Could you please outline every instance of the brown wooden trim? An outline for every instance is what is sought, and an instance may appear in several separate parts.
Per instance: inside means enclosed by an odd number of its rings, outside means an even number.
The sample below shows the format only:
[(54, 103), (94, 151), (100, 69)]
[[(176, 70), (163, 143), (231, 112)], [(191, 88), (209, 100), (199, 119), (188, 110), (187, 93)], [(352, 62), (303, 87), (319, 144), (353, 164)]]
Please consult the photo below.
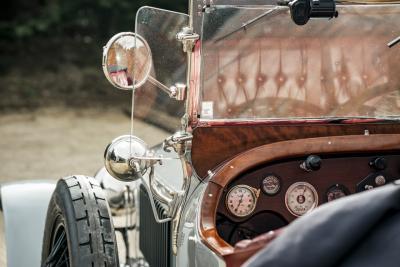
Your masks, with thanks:
[(191, 63), (192, 67), (190, 75), (190, 90), (188, 90), (188, 99), (187, 112), (189, 115), (189, 126), (193, 128), (197, 125), (198, 121), (198, 117), (201, 107), (199, 102), (200, 96), (200, 79), (201, 57), (201, 42), (197, 41), (195, 45), (194, 50), (192, 54)]
[(232, 180), (242, 173), (261, 164), (266, 164), (278, 160), (291, 158), (314, 154), (324, 155), (329, 154), (387, 152), (400, 150), (400, 134), (379, 134), (375, 135), (337, 136), (292, 140), (263, 145), (240, 154), (227, 162), (217, 171), (208, 184), (201, 205), (200, 234), (204, 242), (208, 247), (221, 256), (225, 256), (234, 252), (233, 247), (227, 243), (219, 236), (215, 225), (217, 208), (220, 201), (223, 190)]
[(295, 125), (290, 124), (282, 125), (241, 125), (227, 126), (197, 127), (193, 132), (193, 136), (191, 156), (194, 169), (199, 177), (206, 178), (208, 170), (215, 170), (216, 167), (242, 152), (262, 145), (289, 140), (330, 136), (363, 135), (365, 130), (368, 130), (371, 135), (376, 134), (400, 134), (400, 123), (375, 123), (337, 124), (308, 124), (310, 123)]
[(205, 191), (202, 202), (201, 207), (201, 211), (200, 234), (202, 239), (206, 241), (206, 245), (221, 255), (225, 255), (229, 254), (233, 252), (233, 247), (226, 242), (218, 235), (215, 223), (215, 217), (217, 210), (217, 204), (221, 197), (224, 188), (212, 182), (209, 182)]

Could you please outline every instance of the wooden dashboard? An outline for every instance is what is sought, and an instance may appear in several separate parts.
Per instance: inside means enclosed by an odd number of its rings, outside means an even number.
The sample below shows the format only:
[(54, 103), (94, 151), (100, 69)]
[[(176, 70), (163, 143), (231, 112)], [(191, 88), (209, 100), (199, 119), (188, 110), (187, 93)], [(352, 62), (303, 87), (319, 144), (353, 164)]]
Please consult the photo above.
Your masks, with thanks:
[[(200, 232), (204, 243), (218, 254), (224, 257), (234, 254), (235, 250), (233, 246), (241, 237), (240, 236), (235, 240), (230, 240), (228, 230), (220, 227), (223, 220), (228, 221), (235, 227), (250, 220), (251, 218), (260, 214), (271, 214), (278, 218), (272, 228), (278, 228), (297, 218), (287, 210), (285, 203), (285, 194), (290, 185), (296, 182), (306, 182), (310, 184), (316, 189), (318, 196), (318, 204), (326, 202), (326, 194), (330, 187), (337, 184), (343, 185), (351, 193), (364, 190), (370, 186), (376, 186), (375, 179), (378, 174), (384, 176), (388, 182), (399, 177), (400, 171), (400, 134), (374, 134), (372, 135), (359, 135), (335, 136), (300, 139), (266, 144), (246, 151), (225, 162), (214, 174), (208, 182), (201, 205)], [(269, 174), (278, 175), (281, 182), (281, 189), (276, 195), (270, 196), (260, 193), (255, 209), (248, 217), (239, 218), (234, 216), (226, 209), (225, 200), (227, 192), (236, 185), (243, 184), (259, 189), (263, 178)], [(306, 172), (298, 166), (310, 155), (317, 155), (321, 157), (321, 168), (316, 171)], [(369, 163), (378, 157), (384, 157), (388, 165), (382, 170), (375, 169)], [(260, 231), (253, 229), (255, 235), (268, 230), (268, 227)], [(259, 225), (248, 226), (244, 228), (260, 227)], [(258, 219), (257, 222), (265, 222), (265, 219)]]
[[(320, 169), (306, 171), (300, 167), (307, 160), (307, 156), (294, 159), (284, 160), (257, 167), (233, 179), (224, 189), (217, 208), (216, 224), (219, 236), (232, 245), (243, 239), (252, 239), (261, 234), (283, 227), (298, 217), (289, 210), (287, 201), (293, 192), (290, 188), (297, 185), (302, 190), (307, 185), (315, 189), (316, 195), (315, 200), (312, 192), (308, 192), (309, 202), (313, 201), (318, 206), (338, 198), (377, 187), (391, 182), (400, 177), (400, 154), (392, 154), (372, 153), (374, 154), (346, 155), (328, 155), (314, 156), (320, 159)], [(243, 217), (235, 216), (228, 208), (228, 193), (234, 188), (239, 188), (244, 185), (256, 190), (259, 194), (253, 211), (248, 215)], [(279, 182), (269, 187), (276, 190), (269, 191), (264, 184), (272, 179)], [(296, 204), (296, 199), (291, 202)]]
[(291, 122), (274, 122), (268, 123), (264, 122), (241, 125), (229, 125), (225, 124), (217, 125), (206, 125), (195, 128), (193, 132), (192, 157), (192, 161), (194, 169), (198, 176), (202, 178), (206, 178), (208, 170), (213, 170), (219, 165), (237, 155), (247, 150), (260, 146), (288, 140), (332, 136), (363, 135), (366, 130), (372, 135), (377, 134), (400, 134), (400, 123), (372, 121), (362, 120), (362, 122), (351, 121), (347, 121), (347, 123), (336, 121), (330, 123), (317, 121), (302, 123), (297, 121)]

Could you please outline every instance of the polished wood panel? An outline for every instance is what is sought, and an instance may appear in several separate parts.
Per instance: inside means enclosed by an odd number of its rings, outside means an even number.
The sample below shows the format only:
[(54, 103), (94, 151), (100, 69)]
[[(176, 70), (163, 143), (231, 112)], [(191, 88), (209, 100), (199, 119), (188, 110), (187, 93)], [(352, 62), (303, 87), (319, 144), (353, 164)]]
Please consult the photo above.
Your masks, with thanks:
[(215, 226), (217, 208), (224, 190), (228, 184), (240, 175), (258, 166), (281, 160), (305, 156), (311, 154), (327, 155), (332, 154), (340, 155), (348, 153), (381, 153), (396, 152), (400, 151), (400, 134), (378, 134), (376, 135), (352, 136), (336, 136), (293, 140), (264, 145), (247, 151), (235, 157), (227, 162), (219, 169), (215, 173), (208, 184), (206, 190), (201, 206), (200, 233), (204, 243), (217, 253), (223, 256), (233, 252), (233, 248), (219, 236)]
[(218, 248), (217, 250), (220, 255), (225, 255), (233, 253), (233, 247), (223, 240), (218, 234), (217, 229), (215, 223), (215, 217), (217, 210), (217, 204), (221, 197), (224, 188), (219, 185), (212, 182), (209, 182), (203, 198), (201, 209), (201, 213), (200, 234), (203, 240), (206, 240), (206, 245), (212, 248)]
[(299, 125), (287, 123), (273, 124), (252, 125), (212, 126), (206, 125), (195, 128), (193, 132), (192, 151), (192, 163), (197, 174), (202, 178), (206, 177), (208, 170), (214, 170), (218, 165), (240, 153), (247, 150), (261, 145), (288, 140), (307, 138), (330, 136), (363, 135), (366, 130), (371, 134), (391, 134), (400, 133), (400, 124), (396, 123), (366, 123), (344, 124), (323, 124), (319, 123), (315, 124), (304, 123)]
[(217, 212), (222, 214), (226, 217), (235, 222), (239, 223), (249, 218), (239, 218), (230, 214), (225, 205), (224, 200), (229, 189), (235, 185), (244, 184), (257, 189), (261, 189), (262, 180), (268, 175), (272, 174), (278, 176), (281, 181), (281, 188), (278, 194), (271, 196), (261, 193), (258, 199), (257, 204), (253, 214), (263, 211), (272, 211), (281, 215), (289, 223), (297, 218), (288, 211), (285, 205), (285, 193), (292, 184), (298, 182), (306, 182), (314, 186), (318, 194), (318, 206), (328, 201), (326, 195), (329, 188), (337, 184), (345, 186), (350, 194), (356, 193), (356, 185), (370, 174), (379, 173), (369, 165), (370, 161), (378, 156), (384, 156), (388, 163), (388, 167), (383, 171), (378, 172), (385, 176), (388, 183), (392, 178), (400, 179), (400, 155), (394, 155), (372, 154), (356, 156), (348, 156), (342, 154), (338, 157), (331, 155), (322, 158), (321, 170), (310, 172), (306, 172), (299, 167), (306, 157), (301, 159), (291, 160), (266, 165), (251, 171), (238, 177), (229, 183), (227, 190), (224, 190)]

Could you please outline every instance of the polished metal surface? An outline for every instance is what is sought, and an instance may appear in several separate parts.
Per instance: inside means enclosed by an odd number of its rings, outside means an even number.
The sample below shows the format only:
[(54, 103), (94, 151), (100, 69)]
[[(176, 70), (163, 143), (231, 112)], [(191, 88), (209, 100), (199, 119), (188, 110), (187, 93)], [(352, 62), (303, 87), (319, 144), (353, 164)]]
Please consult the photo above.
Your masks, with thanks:
[(144, 84), (149, 77), (152, 66), (152, 58), (151, 51), (146, 41), (141, 36), (131, 32), (121, 32), (112, 37), (104, 48), (103, 53), (103, 70), (106, 77), (112, 85), (119, 89), (126, 90), (130, 90), (138, 88)]
[(186, 52), (192, 52), (192, 50), (196, 41), (200, 38), (199, 34), (195, 33), (191, 27), (184, 27), (181, 32), (177, 33), (176, 37), (178, 41), (182, 42), (183, 46), (183, 51)]
[(169, 87), (165, 85), (149, 74), (153, 68), (152, 55), (151, 50), (146, 40), (138, 34), (130, 32), (123, 32), (114, 35), (103, 49), (103, 64), (102, 62), (103, 71), (108, 81), (114, 86), (119, 89), (126, 90), (132, 90), (140, 87), (148, 81), (160, 89), (167, 93), (170, 97), (181, 101), (185, 99), (185, 92), (186, 86), (183, 87), (179, 84)]
[[(117, 180), (108, 173), (104, 166), (96, 174), (94, 178), (98, 181), (105, 193), (112, 215), (118, 217), (129, 216), (135, 212), (135, 203), (133, 195), (133, 191), (138, 185), (137, 181), (129, 182), (124, 182)], [(124, 225), (116, 225), (116, 221), (114, 221), (114, 227), (125, 227), (126, 223), (123, 219)]]
[(107, 147), (104, 155), (105, 161), (105, 166), (109, 174), (115, 178), (121, 181), (127, 182), (137, 180), (146, 172), (148, 165), (148, 160), (146, 157), (148, 152), (148, 148), (146, 143), (137, 137), (128, 135), (124, 135), (117, 138), (112, 141)]
[(185, 84), (183, 84), (178, 83), (173, 86), (170, 87), (170, 93), (169, 95), (170, 97), (179, 101), (183, 101), (187, 98), (186, 97), (187, 88)]
[(170, 152), (172, 147), (176, 153), (181, 157), (191, 148), (191, 141), (193, 137), (189, 132), (183, 131), (179, 131), (175, 133), (175, 134), (168, 138), (164, 140), (163, 145), (163, 150), (167, 152)]
[(198, 222), (201, 215), (199, 202), (201, 204), (205, 189), (207, 185), (206, 183), (201, 183), (197, 176), (191, 178), (192, 183), (190, 187), (189, 197), (182, 212), (182, 219), (178, 231), (178, 235), (177, 253), (175, 257), (176, 266), (197, 266), (201, 267), (210, 266), (222, 267), (226, 265), (223, 259), (211, 250), (201, 241), (202, 239), (199, 232)]

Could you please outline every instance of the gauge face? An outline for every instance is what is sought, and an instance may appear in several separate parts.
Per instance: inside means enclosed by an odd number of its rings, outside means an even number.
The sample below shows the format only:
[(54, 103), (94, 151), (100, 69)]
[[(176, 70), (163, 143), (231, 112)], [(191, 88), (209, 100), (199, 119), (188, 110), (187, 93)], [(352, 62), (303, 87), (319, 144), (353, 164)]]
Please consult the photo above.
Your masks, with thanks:
[(238, 185), (231, 188), (226, 197), (226, 206), (230, 213), (238, 217), (244, 217), (250, 215), (254, 210), (256, 206), (257, 198), (256, 194), (254, 189), (246, 185)]
[(280, 180), (277, 176), (273, 175), (269, 175), (265, 177), (262, 182), (262, 188), (263, 192), (269, 195), (274, 195), (278, 193), (280, 189), (281, 185), (280, 184)]
[(328, 202), (344, 197), (347, 195), (348, 195), (348, 190), (342, 185), (336, 184), (328, 189), (326, 196)]
[(288, 189), (285, 196), (285, 202), (286, 206), (290, 213), (296, 216), (301, 216), (315, 208), (318, 204), (318, 195), (314, 187), (310, 184), (306, 182), (298, 182), (291, 185)]

